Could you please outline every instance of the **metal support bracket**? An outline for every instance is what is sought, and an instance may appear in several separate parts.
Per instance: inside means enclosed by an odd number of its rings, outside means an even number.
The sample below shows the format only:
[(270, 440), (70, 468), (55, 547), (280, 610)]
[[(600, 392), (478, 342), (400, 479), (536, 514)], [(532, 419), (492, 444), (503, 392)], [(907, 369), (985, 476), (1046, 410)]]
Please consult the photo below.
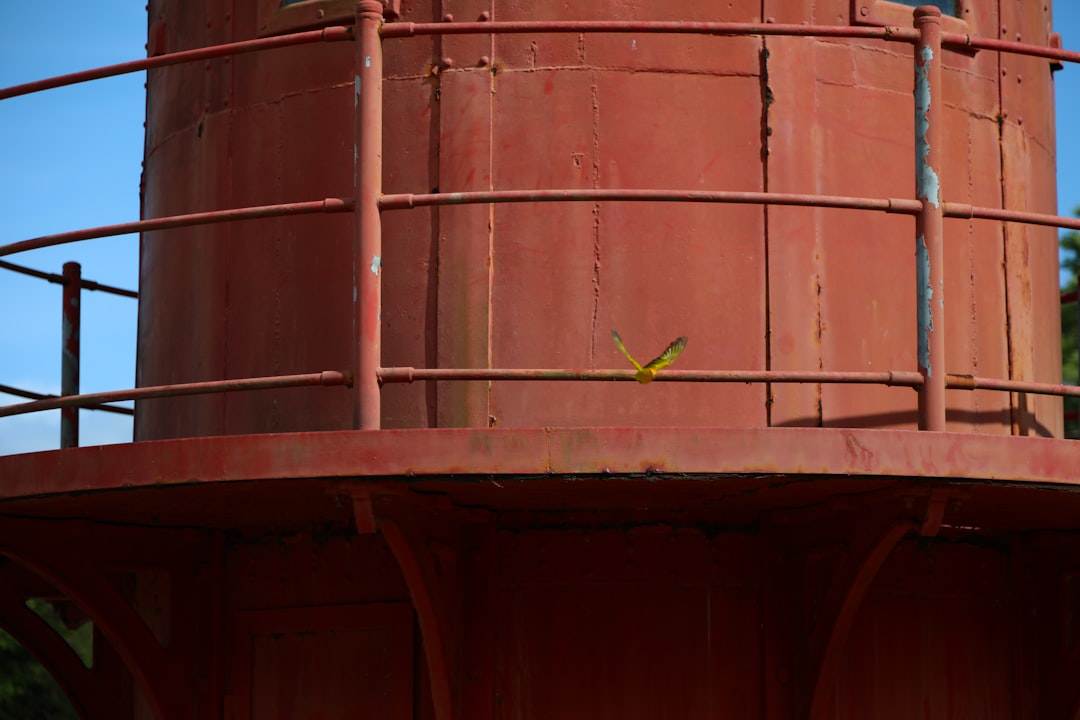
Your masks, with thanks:
[(416, 497), (406, 492), (391, 493), (366, 485), (348, 487), (352, 500), (357, 530), (360, 534), (381, 533), (397, 562), (407, 585), (421, 631), (436, 720), (454, 720), (460, 676), (460, 645), (462, 609), (461, 559), (464, 541), (460, 520), (466, 511), (455, 508), (452, 519), (445, 511), (453, 506), (438, 507), (438, 500)]
[(931, 494), (928, 500), (922, 523), (919, 529), (920, 535), (924, 537), (933, 537), (937, 535), (942, 525), (946, 505), (949, 499), (949, 495), (944, 491), (936, 488)]
[[(0, 554), (8, 556), (45, 580), (79, 605), (108, 639), (139, 686), (157, 718), (169, 720), (191, 717), (197, 701), (187, 679), (196, 676), (194, 654), (163, 646), (132, 604), (110, 581), (103, 570), (110, 564), (137, 563), (146, 549), (143, 543), (132, 542), (138, 531), (127, 532), (113, 527), (106, 533), (99, 528), (73, 527), (73, 523), (57, 522), (52, 528), (38, 520), (6, 518), (0, 532)], [(83, 543), (82, 553), (71, 553), (74, 537), (95, 539)], [(82, 673), (68, 672), (72, 692), (78, 691)], [(92, 703), (93, 694), (86, 697)], [(87, 554), (94, 559), (88, 563)]]
[(821, 613), (810, 639), (810, 648), (815, 668), (808, 695), (808, 717), (812, 720), (824, 720), (828, 717), (830, 692), (835, 683), (842, 654), (862, 603), (876, 575), (893, 550), (906, 535), (923, 527), (915, 520), (901, 516), (882, 519), (879, 515), (875, 522), (873, 518), (856, 523), (850, 545), (850, 552), (840, 564), (822, 605)]

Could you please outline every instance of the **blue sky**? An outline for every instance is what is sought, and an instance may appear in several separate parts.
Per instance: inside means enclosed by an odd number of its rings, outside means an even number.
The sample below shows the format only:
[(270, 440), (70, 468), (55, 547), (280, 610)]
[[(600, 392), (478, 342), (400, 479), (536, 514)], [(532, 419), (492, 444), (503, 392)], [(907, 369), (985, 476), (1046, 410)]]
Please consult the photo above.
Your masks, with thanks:
[[(0, 244), (47, 234), (138, 219), (145, 102), (143, 72), (49, 91), (0, 102)], [(0, 13), (0, 87), (133, 59), (145, 55), (146, 15), (142, 1), (107, 0), (96, 3), (5, 3)], [(0, 379), (0, 383), (46, 393), (60, 392), (60, 286), (0, 269)], [(98, 292), (83, 292), (81, 392), (128, 388), (134, 385), (136, 301)], [(65, 261), (80, 261), (84, 278), (131, 289), (137, 288), (138, 256), (137, 235), (89, 241), (19, 254), (4, 259), (44, 271), (59, 273)], [(1080, 66), (1069, 65), (1056, 75), (1060, 214), (1069, 214), (1080, 205), (1080, 135), (1069, 120), (1080, 117)], [(58, 448), (59, 413), (55, 411), (0, 419), (0, 455)], [(81, 445), (130, 441), (131, 418), (86, 410), (81, 415)], [(1060, 0), (1055, 5), (1055, 26), (1069, 49), (1080, 49), (1080, 2)], [(20, 399), (0, 394), (0, 405)]]

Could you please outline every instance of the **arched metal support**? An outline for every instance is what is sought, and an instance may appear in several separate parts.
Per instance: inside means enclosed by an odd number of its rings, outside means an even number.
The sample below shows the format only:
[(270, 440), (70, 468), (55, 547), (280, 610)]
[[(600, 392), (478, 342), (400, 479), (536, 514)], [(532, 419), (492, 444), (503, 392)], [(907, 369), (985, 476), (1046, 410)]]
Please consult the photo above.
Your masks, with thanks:
[(426, 504), (391, 494), (381, 494), (369, 486), (350, 487), (358, 533), (364, 534), (381, 532), (399, 566), (407, 585), (421, 631), (436, 720), (455, 720), (460, 676), (460, 647), (462, 608), (461, 559), (464, 541), (460, 519), (467, 511), (455, 508), (453, 519)]
[(841, 653), (845, 646), (858, 611), (874, 577), (893, 549), (905, 535), (917, 529), (918, 525), (909, 521), (899, 521), (888, 527), (875, 543), (863, 547), (862, 552), (841, 571), (835, 581), (824, 606), (824, 613), (812, 638), (817, 670), (811, 694), (809, 720), (826, 720), (828, 709), (828, 693), (835, 683)]
[(33, 655), (57, 682), (82, 720), (105, 720), (116, 715), (108, 708), (101, 686), (97, 684), (93, 671), (85, 666), (75, 652), (53, 628), (27, 606), (23, 597), (10, 591), (0, 582), (0, 626)]
[(925, 537), (935, 536), (939, 532), (950, 493), (942, 489), (934, 489), (925, 499), (907, 498), (907, 502), (922, 502), (923, 507), (906, 514), (871, 514), (855, 524), (849, 555), (839, 568), (823, 603), (821, 615), (812, 635), (810, 646), (816, 669), (809, 696), (808, 713), (809, 720), (824, 720), (828, 717), (830, 691), (835, 686), (840, 659), (862, 603), (879, 570), (902, 539), (910, 533), (916, 532)]
[[(69, 533), (49, 533), (41, 521), (6, 518), (0, 525), (0, 553), (17, 561), (46, 580), (82, 607), (98, 628), (108, 639), (142, 691), (156, 718), (160, 720), (185, 720), (192, 716), (193, 692), (183, 684), (191, 675), (174, 652), (167, 651), (158, 641), (135, 609), (107, 578), (101, 568), (86, 562), (84, 553), (71, 553), (73, 542)], [(63, 528), (65, 523), (57, 523), (57, 527)]]

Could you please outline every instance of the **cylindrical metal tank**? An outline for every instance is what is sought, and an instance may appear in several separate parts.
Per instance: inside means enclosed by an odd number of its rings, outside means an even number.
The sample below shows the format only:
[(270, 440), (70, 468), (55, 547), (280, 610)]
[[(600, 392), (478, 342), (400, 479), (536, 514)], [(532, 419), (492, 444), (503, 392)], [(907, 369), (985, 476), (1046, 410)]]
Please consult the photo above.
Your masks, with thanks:
[[(615, 327), (639, 359), (648, 360), (679, 334), (690, 338), (680, 369), (875, 371), (916, 369), (915, 223), (907, 216), (833, 209), (691, 203), (572, 202), (427, 208), (383, 213), (383, 366), (607, 369), (627, 366), (609, 336)], [(901, 198), (915, 197), (911, 45), (868, 40), (785, 37), (727, 37), (620, 33), (481, 35), (385, 40), (384, 192), (419, 193), (499, 189), (618, 188), (756, 191)], [(140, 385), (350, 369), (353, 355), (353, 219), (348, 214), (274, 219), (145, 233), (142, 242), (138, 379)], [(353, 46), (341, 43), (311, 45), (150, 71), (144, 209), (145, 217), (353, 195)], [(625, 425), (915, 427), (917, 394), (909, 388), (830, 385), (444, 382), (382, 388), (384, 427), (517, 427)], [(1057, 256), (1054, 230), (976, 220), (946, 219), (943, 294), (947, 373), (1053, 382), (1060, 379), (1060, 344), (1057, 317)], [(947, 202), (1055, 212), (1052, 77), (1047, 60), (949, 51), (937, 98), (946, 104), (942, 196)], [(912, 7), (884, 0), (779, 0), (664, 4), (424, 2), (398, 7), (403, 21), (625, 19), (910, 25)], [(338, 389), (306, 388), (160, 400), (138, 406), (137, 438), (354, 428), (354, 394)], [(179, 0), (152, 1), (151, 52), (168, 52), (350, 20), (352, 3), (251, 1), (193, 7)], [(1060, 400), (955, 389), (948, 394), (948, 428), (962, 432), (1061, 435)], [(1050, 10), (1042, 3), (965, 0), (945, 22), (944, 31), (1047, 43)]]

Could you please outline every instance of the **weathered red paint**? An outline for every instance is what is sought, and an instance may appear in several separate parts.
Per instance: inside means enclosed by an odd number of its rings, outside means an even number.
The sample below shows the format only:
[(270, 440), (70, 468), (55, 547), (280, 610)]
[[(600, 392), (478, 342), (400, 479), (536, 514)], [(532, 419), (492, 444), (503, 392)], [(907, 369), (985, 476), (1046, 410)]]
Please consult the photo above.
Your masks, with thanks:
[(921, 210), (916, 219), (916, 256), (918, 368), (924, 379), (919, 391), (919, 428), (940, 432), (946, 429), (946, 352), (943, 214), (941, 204), (940, 175), (942, 171), (943, 150), (944, 90), (942, 84), (941, 11), (928, 6), (916, 9), (913, 19), (920, 36), (915, 45), (915, 150), (916, 196), (921, 203)]
[(354, 159), (355, 205), (356, 221), (353, 260), (354, 306), (356, 311), (354, 342), (356, 356), (354, 388), (358, 413), (354, 425), (359, 429), (379, 429), (381, 425), (381, 397), (377, 374), (382, 350), (382, 228), (378, 203), (382, 193), (383, 155), (383, 52), (379, 35), (382, 22), (382, 4), (376, 0), (360, 0), (357, 4), (356, 25), (357, 30), (354, 86), (355, 130)]
[(880, 211), (888, 213), (915, 215), (921, 211), (921, 203), (917, 200), (897, 198), (866, 198), (803, 194), (715, 191), (681, 191), (638, 189), (605, 189), (583, 188), (572, 190), (541, 190), (523, 191), (507, 190), (482, 192), (461, 192), (430, 194), (398, 194), (384, 195), (378, 200), (379, 207), (385, 210), (411, 209), (416, 207), (498, 203), (599, 201), (694, 202), (842, 208)]
[(1057, 216), (1052, 216), (1042, 213), (1029, 212), (970, 206), (959, 203), (947, 202), (943, 204), (945, 217), (961, 218), (974, 218), (987, 219), (1074, 229), (1080, 229), (1080, 219)]
[[(634, 475), (643, 473), (825, 475), (932, 477), (957, 480), (996, 479), (1069, 486), (1077, 483), (1074, 469), (1080, 455), (1077, 443), (1043, 438), (1031, 443), (1014, 438), (951, 433), (922, 437), (913, 431), (811, 428), (699, 428), (691, 432), (672, 427), (601, 428), (392, 430), (381, 433), (352, 431), (202, 438), (80, 448), (68, 453), (47, 452), (8, 456), (0, 460), (0, 496), (6, 499), (55, 493), (72, 493), (137, 486), (303, 477), (505, 475), (548, 476), (587, 474)], [(785, 451), (777, 454), (777, 442)]]
[[(358, 495), (372, 503), (378, 530), (393, 554), (404, 578), (423, 638), (427, 670), (431, 680), (431, 700), (436, 720), (453, 720), (455, 716), (453, 690), (459, 679), (454, 671), (457, 646), (452, 637), (450, 613), (461, 609), (451, 602), (453, 592), (446, 560), (456, 561), (460, 548), (447, 546), (440, 552), (431, 552), (434, 543), (439, 542), (429, 522), (418, 521), (415, 513), (401, 512), (396, 506), (400, 505), (392, 495), (388, 500), (372, 496), (369, 488), (359, 488), (352, 491), (355, 509)], [(356, 519), (357, 528), (361, 527), (368, 521), (362, 516)]]
[[(913, 29), (846, 27), (849, 0), (774, 0), (664, 6), (662, 23), (627, 5), (588, 8), (620, 19), (594, 23), (560, 0), (493, 6), (484, 0), (454, 2), (459, 22), (382, 24), (385, 56), (377, 54), (380, 4), (364, 0), (357, 47), (295, 48), (150, 73), (146, 210), (143, 240), (138, 383), (142, 394), (215, 391), (230, 377), (285, 379), (296, 369), (336, 366), (357, 374), (358, 392), (273, 391), (139, 402), (137, 435), (144, 443), (0, 457), (0, 585), (20, 599), (47, 591), (68, 594), (105, 632), (94, 687), (116, 717), (233, 720), (371, 714), (396, 720), (596, 718), (1062, 716), (1075, 707), (1077, 555), (1076, 443), (994, 433), (1060, 435), (1059, 408), (983, 390), (1060, 393), (1056, 334), (1031, 321), (1060, 302), (1045, 231), (980, 222), (942, 224), (942, 217), (1050, 223), (1052, 136), (1047, 130), (1045, 60), (968, 53), (984, 34), (1048, 33), (1047, 9), (973, 0), (972, 39), (945, 34), (935, 51), (945, 112), (931, 121), (944, 198), (938, 213), (910, 196), (910, 163)], [(915, 393), (882, 385), (926, 386), (915, 366), (909, 218), (835, 211), (847, 207), (914, 215), (943, 230), (930, 266), (948, 289), (947, 339), (934, 426), (967, 433), (842, 427), (916, 427)], [(150, 14), (164, 47), (222, 46), (261, 27), (251, 3), (193, 5), (153, 0)], [(604, 340), (616, 325), (635, 349), (689, 333), (690, 349), (657, 385), (513, 382), (517, 380), (631, 379)], [(206, 207), (280, 208), (293, 197), (337, 197), (353, 186), (353, 218), (268, 212), (260, 222), (207, 224)], [(418, 21), (440, 18), (450, 6), (405, 7)], [(76, 695), (87, 676), (55, 663)], [(312, 377), (347, 383), (347, 372)], [(1023, 90), (1007, 83), (1021, 66)]]
[(918, 35), (909, 28), (866, 28), (825, 25), (736, 22), (650, 21), (644, 20), (508, 21), (456, 22), (452, 21), (439, 23), (391, 22), (383, 28), (382, 35), (385, 39), (431, 35), (541, 34), (546, 33), (597, 33), (680, 34), (729, 36), (762, 35), (874, 39), (898, 42), (913, 42)]
[[(842, 372), (742, 371), (685, 371), (664, 369), (652, 381), (690, 382), (753, 383), (773, 382), (778, 383), (815, 383), (876, 384), (892, 386), (920, 387), (924, 379), (919, 373), (902, 371), (874, 373)], [(502, 369), (448, 369), (382, 368), (377, 372), (381, 383), (408, 383), (420, 381), (472, 380), (537, 381), (636, 381), (636, 370)], [(1060, 395), (1064, 392), (1046, 390)]]
[(879, 536), (869, 539), (857, 537), (860, 533), (855, 533), (857, 539), (862, 541), (849, 551), (854, 557), (845, 562), (835, 576), (820, 615), (815, 625), (810, 645), (814, 648), (813, 665), (817, 668), (809, 699), (807, 717), (811, 720), (824, 720), (829, 717), (831, 695), (837, 682), (840, 662), (859, 611), (875, 577), (894, 549), (904, 537), (916, 529), (916, 525), (909, 520), (900, 520), (886, 526)]

